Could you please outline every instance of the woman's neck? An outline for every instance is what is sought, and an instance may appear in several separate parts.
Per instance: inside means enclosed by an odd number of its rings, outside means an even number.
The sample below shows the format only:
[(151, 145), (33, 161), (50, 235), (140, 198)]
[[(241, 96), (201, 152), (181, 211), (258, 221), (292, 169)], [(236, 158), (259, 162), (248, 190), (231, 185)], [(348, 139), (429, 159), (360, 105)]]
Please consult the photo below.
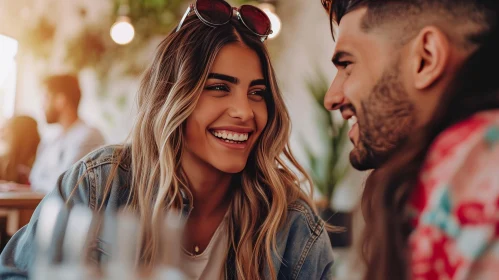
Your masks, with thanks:
[(189, 181), (189, 187), (193, 197), (193, 209), (191, 213), (191, 217), (208, 217), (221, 211), (225, 212), (228, 206), (230, 201), (229, 197), (230, 193), (230, 184), (233, 176), (234, 175), (222, 172), (200, 159), (186, 153), (182, 159), (182, 167)]

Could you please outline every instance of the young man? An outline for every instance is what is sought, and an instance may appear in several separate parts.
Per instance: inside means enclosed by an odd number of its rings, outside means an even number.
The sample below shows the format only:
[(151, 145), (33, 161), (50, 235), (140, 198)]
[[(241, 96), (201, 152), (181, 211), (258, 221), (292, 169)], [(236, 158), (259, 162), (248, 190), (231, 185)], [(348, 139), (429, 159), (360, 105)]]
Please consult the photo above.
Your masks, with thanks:
[(39, 191), (47, 193), (55, 187), (59, 176), (78, 160), (86, 154), (104, 144), (104, 138), (98, 130), (89, 126), (79, 119), (78, 114), (78, 110), (81, 94), (78, 80), (76, 76), (65, 74), (67, 75), (56, 75), (47, 77), (44, 82), (44, 109), (46, 120), (48, 124), (60, 124), (60, 131), (56, 136), (50, 139), (44, 139), (38, 149), (36, 160), (32, 169), (30, 176), (30, 181), (33, 189)]
[(322, 0), (332, 22), (338, 25), (333, 62), (339, 70), (324, 100), (326, 108), (340, 111), (345, 119), (356, 118), (357, 122), (348, 134), (355, 147), (350, 154), (351, 165), (360, 170), (376, 169), (367, 181), (363, 197), (363, 208), (366, 224), (364, 255), (367, 262), (366, 279), (490, 279), (499, 272), (499, 256), (494, 248), (499, 248), (499, 171), (499, 80), (493, 70), (499, 62), (499, 32), (498, 25), (499, 1), (473, 0), (391, 0), (385, 1), (363, 0), (338, 1)]

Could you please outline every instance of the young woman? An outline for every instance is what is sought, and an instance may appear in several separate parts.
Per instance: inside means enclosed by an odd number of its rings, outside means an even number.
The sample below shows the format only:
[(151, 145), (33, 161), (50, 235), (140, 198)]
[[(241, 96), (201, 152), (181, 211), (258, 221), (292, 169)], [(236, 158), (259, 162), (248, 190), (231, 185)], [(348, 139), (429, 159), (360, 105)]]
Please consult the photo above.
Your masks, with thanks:
[[(97, 211), (113, 213), (123, 205), (139, 212), (141, 219), (141, 237), (140, 260), (147, 264), (155, 263), (159, 252), (159, 238), (152, 229), (166, 209), (181, 209), (187, 217), (182, 265), (190, 279), (331, 279), (332, 251), (323, 222), (317, 216), (309, 196), (302, 191), (299, 184), (300, 180), (308, 177), (289, 151), (290, 119), (278, 87), (268, 54), (263, 42), (271, 30), (269, 18), (255, 7), (246, 5), (235, 10), (222, 0), (199, 0), (190, 7), (179, 26), (159, 45), (155, 58), (143, 78), (138, 96), (139, 111), (136, 125), (127, 144), (122, 146), (107, 147), (90, 154), (62, 176), (56, 190), (48, 196), (61, 196), (69, 205), (84, 204)], [(1, 256), (0, 276), (25, 274), (32, 263), (33, 237), (36, 231), (37, 213), (33, 217), (29, 225), (16, 234)], [(98, 255), (105, 255), (105, 240), (99, 239), (94, 248)]]
[(37, 123), (33, 118), (26, 116), (17, 116), (7, 120), (0, 134), (0, 140), (4, 147), (2, 155), (0, 155), (0, 180), (5, 181), (14, 182), (20, 184), (29, 185), (29, 174), (36, 156), (37, 148), (40, 142), (40, 137), (37, 128)]

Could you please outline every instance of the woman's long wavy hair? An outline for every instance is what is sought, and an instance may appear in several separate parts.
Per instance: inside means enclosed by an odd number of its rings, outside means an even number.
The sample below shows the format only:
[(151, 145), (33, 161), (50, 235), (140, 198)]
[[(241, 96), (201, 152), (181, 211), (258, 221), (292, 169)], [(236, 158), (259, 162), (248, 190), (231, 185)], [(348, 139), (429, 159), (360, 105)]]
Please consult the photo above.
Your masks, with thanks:
[[(433, 116), (427, 125), (413, 132), (407, 142), (395, 152), (388, 162), (370, 174), (367, 180), (361, 201), (362, 211), (366, 224), (362, 240), (362, 255), (366, 263), (365, 280), (408, 279), (410, 274), (408, 243), (408, 238), (412, 229), (407, 216), (407, 206), (419, 180), (419, 175), (429, 149), (431, 145), (439, 134), (447, 128), (469, 117), (478, 112), (494, 109), (499, 109), (499, 82), (497, 72), (493, 71), (499, 64), (499, 29), (497, 16), (499, 15), (499, 2), (490, 0), (478, 1), (465, 0), (486, 12), (488, 28), (481, 33), (468, 39), (479, 47), (468, 57), (441, 98)], [(330, 19), (338, 22), (344, 14), (362, 5), (378, 7), (383, 6), (386, 2), (363, 0), (338, 0), (333, 3), (330, 12)], [(404, 2), (393, 0), (389, 2)], [(454, 1), (450, 6), (456, 5)]]
[[(286, 107), (277, 85), (275, 75), (265, 45), (236, 19), (225, 25), (215, 28), (204, 25), (196, 16), (189, 16), (178, 32), (172, 32), (160, 43), (152, 63), (143, 77), (138, 95), (138, 114), (137, 121), (129, 140), (131, 146), (132, 180), (130, 188), (129, 207), (140, 213), (141, 221), (142, 245), (140, 251), (141, 260), (151, 264), (155, 263), (159, 254), (159, 236), (152, 230), (153, 224), (158, 224), (165, 209), (179, 209), (183, 202), (181, 192), (189, 190), (189, 185), (181, 165), (181, 159), (185, 142), (184, 129), (186, 120), (194, 110), (216, 56), (225, 45), (241, 42), (256, 52), (260, 58), (263, 72), (271, 97), (267, 99), (268, 121), (248, 160), (245, 170), (235, 176), (233, 194), (229, 220), (229, 246), (233, 251), (232, 276), (238, 279), (276, 279), (276, 273), (273, 268), (272, 257), (276, 253), (276, 235), (282, 222), (286, 220), (287, 208), (290, 203), (300, 198), (313, 207), (310, 197), (300, 186), (300, 180), (305, 180), (311, 185), (310, 179), (304, 170), (297, 162), (289, 150), (290, 120)], [(266, 267), (271, 275), (264, 276)], [(106, 194), (111, 186), (108, 182)]]

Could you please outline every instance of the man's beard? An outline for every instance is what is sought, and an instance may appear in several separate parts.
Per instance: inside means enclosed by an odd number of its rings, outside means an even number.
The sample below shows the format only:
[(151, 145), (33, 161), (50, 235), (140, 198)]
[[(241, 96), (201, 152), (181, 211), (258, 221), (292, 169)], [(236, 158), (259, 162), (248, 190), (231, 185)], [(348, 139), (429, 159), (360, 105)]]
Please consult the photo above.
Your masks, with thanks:
[(357, 115), (359, 130), (359, 142), (350, 153), (350, 161), (353, 167), (359, 170), (365, 170), (378, 168), (392, 156), (395, 150), (401, 146), (409, 136), (416, 121), (416, 110), (414, 105), (410, 100), (407, 92), (400, 81), (398, 67), (391, 67), (390, 70), (385, 71), (374, 87), (367, 100), (361, 101), (361, 110), (357, 110)]

